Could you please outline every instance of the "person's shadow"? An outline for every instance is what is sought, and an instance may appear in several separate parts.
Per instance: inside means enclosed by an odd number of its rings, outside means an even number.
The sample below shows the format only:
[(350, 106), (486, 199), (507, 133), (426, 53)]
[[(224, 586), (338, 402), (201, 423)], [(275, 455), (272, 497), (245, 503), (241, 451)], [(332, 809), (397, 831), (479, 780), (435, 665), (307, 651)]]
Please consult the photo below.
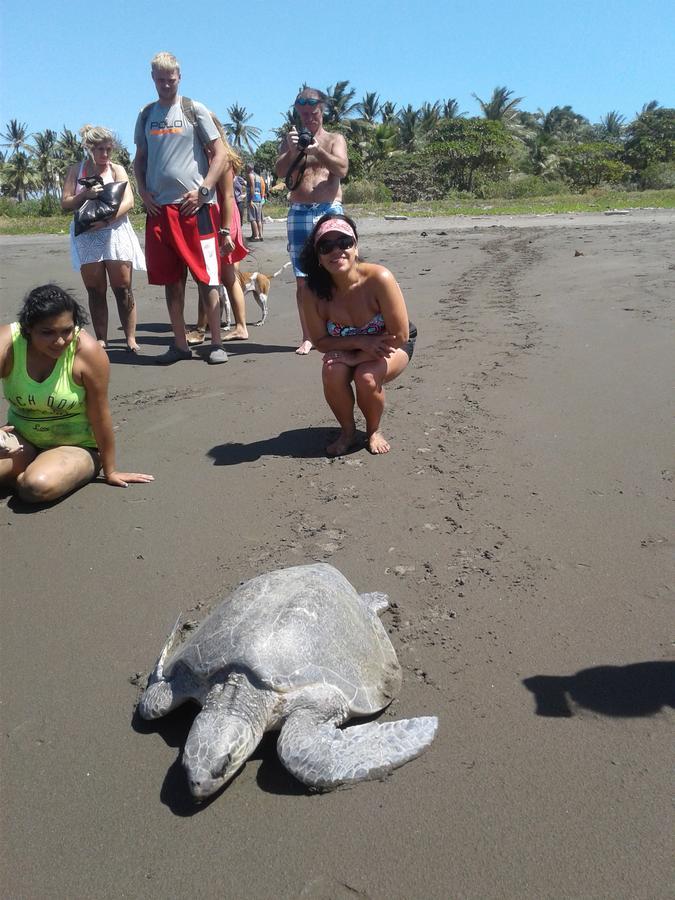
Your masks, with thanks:
[(675, 706), (675, 661), (649, 661), (621, 666), (599, 666), (581, 670), (575, 674), (566, 676), (537, 675), (523, 680), (524, 686), (535, 695), (536, 715), (552, 717), (572, 717), (574, 704), (607, 716), (624, 717), (642, 717), (654, 715), (665, 708)]
[(322, 428), (305, 428), (285, 431), (276, 436), (247, 444), (233, 442), (214, 446), (207, 453), (215, 466), (227, 466), (256, 461), (265, 456), (313, 459), (326, 456), (326, 445), (334, 434), (336, 429)]

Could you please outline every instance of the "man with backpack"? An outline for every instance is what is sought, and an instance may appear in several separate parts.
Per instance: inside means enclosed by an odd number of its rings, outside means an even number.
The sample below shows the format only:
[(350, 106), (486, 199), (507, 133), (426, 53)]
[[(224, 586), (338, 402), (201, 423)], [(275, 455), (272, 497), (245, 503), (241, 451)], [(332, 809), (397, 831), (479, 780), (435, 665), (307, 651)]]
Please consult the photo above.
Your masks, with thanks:
[(158, 364), (169, 364), (193, 357), (186, 340), (184, 313), (185, 284), (188, 267), (196, 281), (209, 318), (209, 325), (214, 345), (208, 358), (211, 364), (226, 362), (227, 358), (220, 336), (220, 312), (218, 288), (220, 281), (219, 233), (220, 218), (215, 189), (225, 163), (225, 151), (218, 131), (206, 107), (178, 93), (181, 75), (178, 61), (171, 53), (159, 53), (151, 60), (151, 73), (159, 99), (141, 110), (136, 123), (134, 140), (137, 147), (134, 168), (139, 191), (147, 212), (145, 252), (149, 284), (164, 285), (168, 310), (175, 340), (167, 352), (156, 358)]

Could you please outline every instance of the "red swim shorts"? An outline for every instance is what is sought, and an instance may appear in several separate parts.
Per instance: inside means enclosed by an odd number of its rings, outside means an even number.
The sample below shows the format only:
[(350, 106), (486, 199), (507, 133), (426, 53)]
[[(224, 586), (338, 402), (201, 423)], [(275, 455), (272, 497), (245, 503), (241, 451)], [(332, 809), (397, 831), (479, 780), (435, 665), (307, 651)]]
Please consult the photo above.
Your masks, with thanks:
[(196, 281), (212, 286), (220, 285), (220, 263), (218, 233), (220, 213), (216, 204), (204, 204), (193, 216), (180, 216), (179, 205), (164, 205), (158, 215), (146, 217), (145, 252), (149, 284), (160, 285), (170, 284), (183, 280), (186, 265)]

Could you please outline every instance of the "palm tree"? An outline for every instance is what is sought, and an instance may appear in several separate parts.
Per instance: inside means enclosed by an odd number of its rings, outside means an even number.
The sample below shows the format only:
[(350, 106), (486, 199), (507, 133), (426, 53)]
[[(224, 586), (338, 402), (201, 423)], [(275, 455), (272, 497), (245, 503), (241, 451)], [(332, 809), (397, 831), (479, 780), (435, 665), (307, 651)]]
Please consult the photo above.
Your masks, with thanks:
[(383, 123), (375, 126), (370, 136), (370, 141), (366, 148), (367, 164), (369, 168), (376, 163), (388, 157), (396, 150), (398, 142), (398, 131), (394, 123)]
[(438, 101), (432, 104), (428, 102), (423, 103), (418, 112), (419, 129), (422, 134), (426, 134), (432, 130), (437, 124), (441, 117), (441, 109), (440, 102)]
[(419, 139), (420, 123), (419, 111), (414, 109), (410, 103), (398, 112), (397, 119), (399, 126), (399, 143), (402, 150), (411, 151), (415, 149)]
[(383, 124), (390, 124), (396, 122), (396, 104), (390, 101), (386, 101), (380, 105), (380, 114)]
[(374, 124), (375, 120), (381, 109), (380, 104), (379, 97), (376, 92), (369, 92), (364, 95), (361, 102), (355, 105), (355, 110), (360, 113), (361, 117), (370, 124)]
[(291, 107), (284, 115), (282, 124), (273, 131), (279, 140), (282, 140), (291, 129), (298, 126), (298, 120), (295, 107)]
[(231, 120), (223, 124), (227, 134), (231, 137), (233, 146), (240, 150), (245, 146), (249, 153), (253, 153), (255, 147), (260, 143), (261, 129), (245, 124), (251, 119), (253, 114), (249, 114), (244, 107), (235, 102), (235, 103), (226, 110)]
[(29, 148), (26, 140), (27, 134), (27, 125), (24, 123), (20, 123), (15, 119), (11, 119), (6, 127), (8, 129), (2, 135), (5, 141), (2, 146), (11, 148), (10, 157), (17, 152)]
[(615, 110), (612, 110), (600, 119), (600, 136), (614, 140), (620, 140), (623, 133), (625, 121), (625, 117)]
[(643, 106), (640, 113), (636, 113), (636, 118), (655, 111), (660, 108), (660, 103), (656, 100), (652, 100), (642, 105)]
[(589, 137), (590, 123), (583, 115), (576, 113), (569, 104), (562, 107), (555, 106), (545, 113), (540, 108), (535, 115), (543, 134), (562, 140), (571, 141), (579, 141)]
[(34, 160), (35, 171), (39, 181), (39, 186), (48, 198), (57, 194), (60, 185), (59, 163), (57, 151), (58, 147), (58, 140), (57, 133), (49, 128), (44, 131), (33, 134), (34, 145), (30, 150)]
[(326, 89), (327, 100), (326, 105), (327, 109), (325, 118), (326, 124), (338, 127), (356, 111), (358, 104), (352, 102), (355, 96), (356, 92), (354, 88), (348, 88), (349, 80), (343, 80)]
[(472, 95), (478, 102), (485, 118), (492, 121), (500, 121), (506, 124), (512, 120), (516, 113), (518, 104), (525, 98), (519, 97), (513, 97), (513, 91), (508, 90), (506, 86), (498, 87), (494, 89), (491, 97), (489, 101), (484, 101), (474, 93)]
[(8, 193), (20, 202), (25, 200), (28, 193), (36, 187), (36, 180), (30, 157), (21, 150), (16, 150), (3, 167), (3, 192)]
[(465, 114), (459, 112), (459, 104), (457, 100), (453, 98), (449, 98), (441, 103), (441, 117), (448, 119), (459, 118)]
[(58, 149), (62, 162), (62, 166), (65, 168), (84, 158), (84, 151), (78, 136), (64, 125), (61, 133), (58, 139)]

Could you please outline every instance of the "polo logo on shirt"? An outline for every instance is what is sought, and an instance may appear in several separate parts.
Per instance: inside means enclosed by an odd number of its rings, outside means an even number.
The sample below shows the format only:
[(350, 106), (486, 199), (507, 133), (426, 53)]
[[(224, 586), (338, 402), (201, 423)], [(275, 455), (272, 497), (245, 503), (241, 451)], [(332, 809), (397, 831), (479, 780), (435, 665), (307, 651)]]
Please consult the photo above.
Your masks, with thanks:
[(181, 133), (185, 124), (182, 118), (171, 120), (170, 122), (166, 119), (150, 122), (150, 135), (172, 134)]

